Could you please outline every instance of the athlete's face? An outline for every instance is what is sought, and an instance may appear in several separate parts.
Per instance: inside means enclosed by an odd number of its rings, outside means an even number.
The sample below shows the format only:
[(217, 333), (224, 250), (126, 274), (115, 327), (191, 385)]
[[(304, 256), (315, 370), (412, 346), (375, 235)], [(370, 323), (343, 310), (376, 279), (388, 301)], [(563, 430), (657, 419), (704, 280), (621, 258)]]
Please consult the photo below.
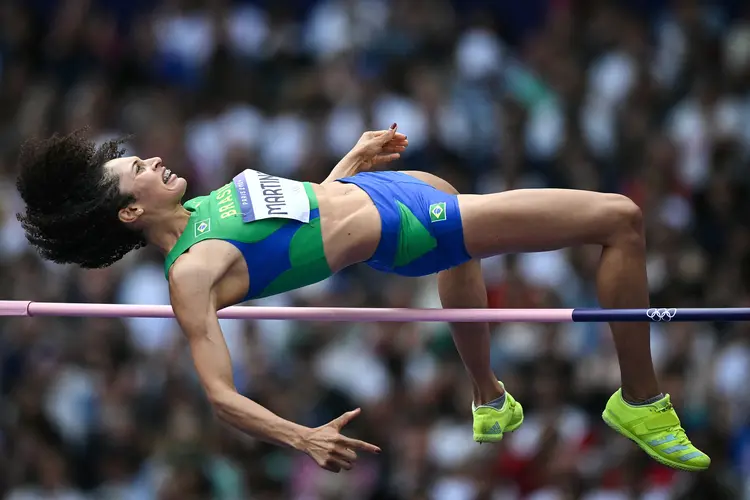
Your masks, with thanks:
[(163, 164), (161, 158), (156, 157), (143, 160), (137, 157), (125, 157), (109, 161), (104, 167), (119, 178), (119, 186), (121, 192), (133, 195), (135, 201), (120, 211), (119, 217), (124, 222), (134, 222), (139, 219), (143, 220), (173, 210), (180, 202), (185, 193), (187, 185), (186, 180), (170, 172)]

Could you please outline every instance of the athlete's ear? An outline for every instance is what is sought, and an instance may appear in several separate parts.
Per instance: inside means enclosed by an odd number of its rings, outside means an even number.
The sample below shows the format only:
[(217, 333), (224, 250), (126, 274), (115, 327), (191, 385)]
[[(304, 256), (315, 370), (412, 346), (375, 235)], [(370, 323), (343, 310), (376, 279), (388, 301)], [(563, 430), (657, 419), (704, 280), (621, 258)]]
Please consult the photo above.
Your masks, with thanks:
[(122, 223), (132, 223), (138, 220), (138, 219), (143, 213), (143, 209), (134, 205), (130, 205), (126, 207), (121, 209), (120, 209), (118, 213), (118, 217)]

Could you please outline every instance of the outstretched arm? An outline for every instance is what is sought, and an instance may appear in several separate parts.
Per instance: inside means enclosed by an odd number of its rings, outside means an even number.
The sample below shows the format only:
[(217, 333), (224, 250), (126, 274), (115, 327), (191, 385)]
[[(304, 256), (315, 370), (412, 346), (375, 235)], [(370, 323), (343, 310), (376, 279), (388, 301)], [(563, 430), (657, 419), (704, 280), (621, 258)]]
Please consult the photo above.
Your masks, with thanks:
[(212, 281), (208, 272), (198, 267), (178, 269), (174, 268), (170, 280), (170, 292), (173, 308), (178, 321), (188, 339), (195, 366), (207, 395), (219, 418), (236, 428), (254, 437), (275, 444), (290, 447), (308, 454), (323, 468), (336, 472), (342, 469), (350, 469), (356, 459), (355, 449), (377, 453), (381, 452), (376, 446), (343, 436), (338, 433), (360, 410), (349, 412), (324, 426), (313, 429), (286, 420), (238, 393), (233, 382), (231, 359), (216, 313), (216, 302), (212, 292)]
[(199, 269), (192, 269), (188, 272), (176, 270), (175, 274), (170, 281), (170, 292), (173, 308), (177, 319), (188, 340), (194, 363), (204, 389), (219, 418), (233, 426), (255, 437), (277, 444), (301, 450), (307, 429), (279, 417), (260, 405), (240, 395), (234, 386), (231, 359), (218, 319), (211, 291), (212, 285), (209, 274)]
[(400, 153), (404, 151), (408, 145), (407, 137), (403, 134), (397, 132), (397, 126), (395, 122), (388, 130), (365, 132), (351, 151), (337, 164), (323, 183), (327, 183), (365, 171), (369, 170), (375, 165), (392, 162), (400, 158)]

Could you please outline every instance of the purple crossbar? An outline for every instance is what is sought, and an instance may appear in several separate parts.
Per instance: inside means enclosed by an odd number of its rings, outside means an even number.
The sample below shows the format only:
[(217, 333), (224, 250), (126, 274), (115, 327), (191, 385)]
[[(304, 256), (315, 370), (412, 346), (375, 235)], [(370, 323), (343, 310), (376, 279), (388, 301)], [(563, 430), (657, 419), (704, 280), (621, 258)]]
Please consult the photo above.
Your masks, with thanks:
[[(369, 322), (572, 322), (572, 309), (420, 309), (285, 307), (233, 306), (219, 311), (218, 317), (228, 319), (263, 319), (321, 321)], [(173, 318), (174, 314), (171, 306), (159, 305), (147, 305), (55, 303), (20, 301), (0, 301), (0, 316), (56, 316), (79, 317), (132, 317)]]

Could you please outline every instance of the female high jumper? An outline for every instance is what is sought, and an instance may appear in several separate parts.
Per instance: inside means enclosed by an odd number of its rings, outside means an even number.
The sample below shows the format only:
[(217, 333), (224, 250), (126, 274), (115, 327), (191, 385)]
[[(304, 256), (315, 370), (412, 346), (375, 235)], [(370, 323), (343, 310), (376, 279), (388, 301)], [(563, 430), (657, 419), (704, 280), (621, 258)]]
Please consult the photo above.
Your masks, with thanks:
[[(378, 453), (379, 447), (341, 435), (341, 430), (360, 410), (351, 411), (319, 428), (308, 428), (286, 420), (238, 393), (233, 382), (230, 356), (217, 317), (218, 310), (247, 300), (277, 294), (317, 282), (361, 262), (383, 272), (409, 276), (438, 275), (438, 291), (444, 308), (486, 308), (487, 300), (479, 259), (505, 253), (545, 251), (586, 244), (603, 247), (596, 280), (600, 306), (607, 308), (649, 308), (645, 242), (640, 209), (625, 196), (576, 190), (524, 189), (485, 195), (459, 194), (447, 181), (425, 172), (370, 171), (374, 166), (396, 160), (409, 144), (394, 124), (389, 130), (367, 132), (322, 183), (301, 182), (246, 169), (218, 190), (182, 203), (187, 183), (164, 165), (161, 158), (124, 157), (122, 141), (109, 141), (98, 148), (81, 132), (27, 142), (22, 149), (17, 187), (27, 207), (18, 217), (30, 242), (49, 260), (92, 268), (108, 267), (130, 251), (150, 243), (163, 252), (173, 311), (190, 345), (195, 366), (210, 402), (221, 419), (252, 436), (308, 453), (322, 468), (336, 472), (353, 467), (359, 450)], [(611, 323), (621, 370), (621, 388), (610, 398), (602, 415), (605, 422), (664, 465), (687, 471), (706, 470), (711, 459), (691, 444), (667, 395), (661, 394), (651, 359), (649, 323)], [(476, 442), (496, 442), (523, 423), (523, 409), (497, 379), (490, 367), (490, 331), (487, 323), (452, 324), (453, 339), (473, 384), (473, 433)]]

